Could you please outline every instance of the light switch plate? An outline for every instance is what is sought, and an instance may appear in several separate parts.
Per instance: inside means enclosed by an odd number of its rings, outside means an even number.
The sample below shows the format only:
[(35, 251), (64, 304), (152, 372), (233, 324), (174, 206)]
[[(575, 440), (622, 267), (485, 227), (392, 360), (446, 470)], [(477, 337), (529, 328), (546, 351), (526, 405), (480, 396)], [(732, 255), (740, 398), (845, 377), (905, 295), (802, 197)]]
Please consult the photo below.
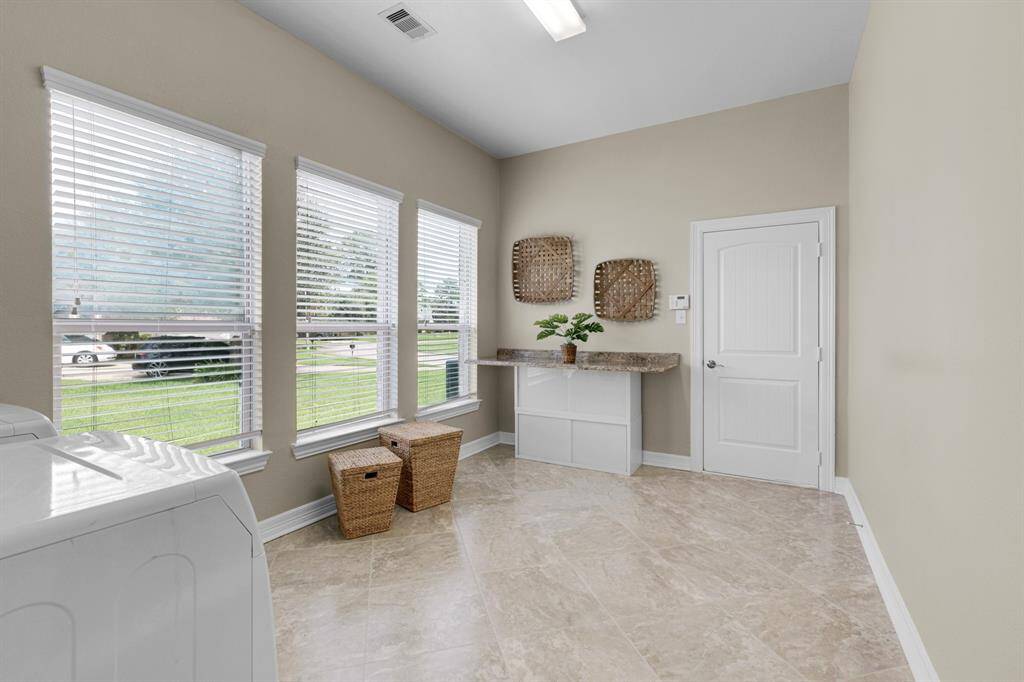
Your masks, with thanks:
[(669, 295), (669, 309), (674, 310), (688, 310), (690, 306), (690, 299), (689, 295)]
[(677, 309), (675, 312), (675, 319), (676, 323), (681, 325), (686, 324), (687, 311), (682, 309)]

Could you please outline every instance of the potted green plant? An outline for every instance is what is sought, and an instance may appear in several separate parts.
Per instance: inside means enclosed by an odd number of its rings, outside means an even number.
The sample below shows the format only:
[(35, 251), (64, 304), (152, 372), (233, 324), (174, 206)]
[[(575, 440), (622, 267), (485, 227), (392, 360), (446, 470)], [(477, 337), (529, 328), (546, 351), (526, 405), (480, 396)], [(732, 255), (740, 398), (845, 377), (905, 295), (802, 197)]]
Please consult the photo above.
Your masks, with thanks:
[(563, 338), (567, 341), (561, 345), (562, 354), (564, 363), (575, 363), (577, 346), (574, 341), (586, 342), (591, 334), (604, 332), (603, 326), (598, 321), (589, 321), (594, 315), (585, 313), (577, 313), (570, 319), (567, 315), (559, 313), (542, 320), (535, 321), (534, 325), (542, 328), (537, 337), (538, 341), (553, 336), (558, 336)]

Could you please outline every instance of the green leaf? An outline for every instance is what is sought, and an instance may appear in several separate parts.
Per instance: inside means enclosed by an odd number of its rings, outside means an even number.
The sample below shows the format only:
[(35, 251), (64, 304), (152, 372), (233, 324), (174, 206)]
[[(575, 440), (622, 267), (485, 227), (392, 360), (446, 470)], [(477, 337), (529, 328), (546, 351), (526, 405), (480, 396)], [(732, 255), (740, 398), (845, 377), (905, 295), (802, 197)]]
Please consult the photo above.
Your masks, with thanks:
[(555, 334), (555, 332), (551, 330), (543, 330), (537, 334), (537, 340), (542, 340), (551, 336)]
[(548, 319), (551, 321), (559, 324), (563, 324), (568, 323), (569, 319), (565, 314), (558, 313), (560, 314), (554, 314)]
[(576, 314), (573, 318), (574, 322), (584, 322), (594, 316), (591, 314), (581, 312)]
[(580, 341), (585, 342), (588, 340), (588, 334), (584, 333), (581, 333), (579, 337)]

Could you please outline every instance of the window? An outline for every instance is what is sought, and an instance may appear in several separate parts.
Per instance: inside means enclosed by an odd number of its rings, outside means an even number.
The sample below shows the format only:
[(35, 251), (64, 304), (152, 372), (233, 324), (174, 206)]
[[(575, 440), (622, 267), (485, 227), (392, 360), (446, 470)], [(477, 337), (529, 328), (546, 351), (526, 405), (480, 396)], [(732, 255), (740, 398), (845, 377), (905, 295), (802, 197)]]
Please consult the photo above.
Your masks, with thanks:
[(298, 430), (317, 429), (350, 422), (394, 416), (397, 408), (397, 328), (398, 216), (401, 193), (300, 158), (297, 165), (297, 344), (296, 348), (297, 420)]
[(114, 430), (188, 446), (210, 455), (253, 447), (260, 434), (261, 165), (263, 145), (50, 69), (44, 68), (44, 82), (51, 95), (52, 296), (55, 417), (62, 433)]
[(476, 366), (466, 362), (476, 358), (477, 333), (476, 324), (477, 235), (480, 221), (420, 200), (418, 215), (418, 280), (417, 285), (418, 325), (418, 404), (421, 409), (457, 399), (474, 397), (476, 393)]

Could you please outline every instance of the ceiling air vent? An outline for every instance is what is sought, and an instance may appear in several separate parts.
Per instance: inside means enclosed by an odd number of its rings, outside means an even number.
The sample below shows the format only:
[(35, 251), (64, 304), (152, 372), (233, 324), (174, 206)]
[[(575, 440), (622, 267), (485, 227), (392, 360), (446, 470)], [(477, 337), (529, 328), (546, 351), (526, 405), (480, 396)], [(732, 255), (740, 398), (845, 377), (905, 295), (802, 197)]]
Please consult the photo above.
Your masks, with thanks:
[(420, 40), (435, 34), (435, 30), (424, 21), (410, 12), (404, 3), (399, 3), (378, 14), (412, 40)]

